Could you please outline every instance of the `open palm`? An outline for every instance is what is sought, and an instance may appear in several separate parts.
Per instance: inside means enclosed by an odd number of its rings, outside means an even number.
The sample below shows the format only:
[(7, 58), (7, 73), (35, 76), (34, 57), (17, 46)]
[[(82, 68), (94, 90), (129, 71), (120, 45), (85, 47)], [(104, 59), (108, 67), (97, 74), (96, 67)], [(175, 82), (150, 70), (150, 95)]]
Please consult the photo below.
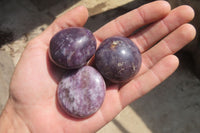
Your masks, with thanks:
[[(193, 39), (195, 35), (195, 30), (193, 26), (187, 23), (193, 19), (194, 13), (190, 7), (186, 6), (182, 6), (172, 10), (167, 2), (161, 1), (150, 3), (139, 8), (129, 12), (124, 15), (119, 17), (97, 30), (94, 34), (99, 45), (106, 38), (116, 35), (129, 37), (129, 38), (136, 43), (142, 54), (142, 66), (139, 72), (133, 80), (122, 86), (117, 85), (112, 85), (107, 88), (105, 99), (103, 104), (99, 111), (87, 119), (75, 119), (63, 113), (59, 107), (56, 99), (56, 93), (58, 81), (63, 71), (52, 64), (48, 57), (48, 52), (49, 42), (52, 36), (57, 32), (68, 27), (83, 26), (87, 20), (88, 16), (87, 8), (83, 7), (78, 7), (64, 14), (55, 20), (41, 35), (29, 42), (17, 66), (12, 79), (10, 87), (10, 96), (8, 104), (13, 107), (13, 108), (23, 121), (30, 132), (43, 133), (95, 132), (115, 117), (123, 108), (136, 99), (142, 96), (148, 92), (174, 72), (178, 65), (178, 59), (173, 54), (179, 50)], [(150, 23), (150, 25), (136, 34), (130, 36), (134, 31)]]

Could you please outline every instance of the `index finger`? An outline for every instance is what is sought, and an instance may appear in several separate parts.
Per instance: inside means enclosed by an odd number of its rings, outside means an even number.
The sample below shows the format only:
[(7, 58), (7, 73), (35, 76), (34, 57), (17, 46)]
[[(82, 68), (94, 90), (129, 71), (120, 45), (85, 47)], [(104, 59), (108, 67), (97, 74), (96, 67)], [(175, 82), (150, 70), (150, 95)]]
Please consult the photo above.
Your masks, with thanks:
[(146, 4), (123, 15), (118, 17), (105, 25), (99, 29), (94, 33), (98, 40), (101, 41), (109, 37), (114, 36), (128, 36), (136, 30), (141, 27), (148, 24), (158, 20), (164, 17), (170, 12), (171, 8), (168, 2), (164, 1), (157, 1), (147, 4)]

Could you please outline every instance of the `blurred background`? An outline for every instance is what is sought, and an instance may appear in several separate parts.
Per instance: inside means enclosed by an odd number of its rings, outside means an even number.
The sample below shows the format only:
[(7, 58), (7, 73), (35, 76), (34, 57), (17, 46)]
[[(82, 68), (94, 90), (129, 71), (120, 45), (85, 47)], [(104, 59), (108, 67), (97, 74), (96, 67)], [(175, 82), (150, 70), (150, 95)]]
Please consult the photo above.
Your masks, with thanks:
[[(110, 132), (119, 133), (199, 133), (200, 129), (200, 51), (199, 35), (200, 11), (200, 0), (168, 0), (171, 4), (173, 8), (180, 5), (187, 4), (191, 6), (195, 9), (196, 15), (194, 21), (190, 22), (196, 27), (198, 33), (197, 36), (192, 43), (176, 54), (180, 60), (180, 65), (176, 72), (152, 91), (143, 97), (135, 101), (128, 106), (114, 119), (108, 124), (97, 132), (100, 133), (112, 133)], [(91, 30), (94, 31), (109, 21), (125, 13), (153, 0), (50, 0), (1, 0), (0, 3), (0, 113), (2, 110), (8, 97), (9, 82), (15, 67), (28, 41), (40, 34), (57, 17), (70, 9), (79, 5), (87, 6), (90, 16), (85, 26)]]

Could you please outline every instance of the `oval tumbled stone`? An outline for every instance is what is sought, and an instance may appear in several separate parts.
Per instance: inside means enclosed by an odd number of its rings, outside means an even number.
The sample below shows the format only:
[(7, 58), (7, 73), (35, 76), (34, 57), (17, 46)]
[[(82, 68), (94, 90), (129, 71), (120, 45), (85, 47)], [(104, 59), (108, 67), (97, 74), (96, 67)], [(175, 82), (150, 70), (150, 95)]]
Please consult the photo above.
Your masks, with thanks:
[(58, 88), (58, 101), (63, 110), (69, 115), (76, 118), (84, 118), (89, 116), (95, 113), (101, 106), (104, 100), (106, 88), (105, 82), (103, 78), (97, 70), (90, 66), (85, 66), (81, 68), (65, 74), (62, 79), (59, 83)]

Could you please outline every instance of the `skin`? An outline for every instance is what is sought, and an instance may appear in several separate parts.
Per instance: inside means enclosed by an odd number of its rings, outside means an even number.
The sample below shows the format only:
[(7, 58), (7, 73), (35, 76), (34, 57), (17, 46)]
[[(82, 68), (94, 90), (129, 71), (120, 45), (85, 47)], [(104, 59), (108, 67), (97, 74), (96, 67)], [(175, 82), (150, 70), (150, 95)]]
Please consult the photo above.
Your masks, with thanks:
[(64, 114), (58, 106), (56, 98), (56, 92), (58, 81), (62, 71), (53, 65), (50, 61), (47, 53), (50, 40), (55, 33), (65, 28), (75, 26), (83, 26), (88, 18), (88, 13), (86, 8), (82, 6), (76, 8), (64, 14), (56, 19), (44, 32), (34, 39), (30, 41), (23, 53), (20, 60), (15, 69), (10, 86), (10, 96), (3, 112), (0, 118), (0, 132), (7, 132), (24, 133), (28, 132), (39, 133), (49, 133), (94, 132), (101, 128), (115, 117), (122, 109), (135, 100), (152, 90), (155, 86), (159, 84), (174, 72), (178, 66), (179, 62), (178, 58), (173, 54), (179, 50), (194, 39), (196, 31), (194, 27), (187, 23), (194, 18), (194, 12), (192, 8), (188, 6), (181, 6), (171, 10), (170, 5), (164, 1), (157, 1), (142, 6), (119, 17), (103, 26), (94, 33), (95, 36), (99, 45), (102, 40), (115, 35), (124, 36), (128, 36), (134, 31), (142, 26), (149, 24), (150, 25), (135, 35), (129, 37), (139, 48), (142, 54), (142, 66), (139, 72), (134, 79), (122, 86), (117, 84), (108, 86), (104, 102), (99, 111), (90, 117), (85, 119), (75, 119)]

